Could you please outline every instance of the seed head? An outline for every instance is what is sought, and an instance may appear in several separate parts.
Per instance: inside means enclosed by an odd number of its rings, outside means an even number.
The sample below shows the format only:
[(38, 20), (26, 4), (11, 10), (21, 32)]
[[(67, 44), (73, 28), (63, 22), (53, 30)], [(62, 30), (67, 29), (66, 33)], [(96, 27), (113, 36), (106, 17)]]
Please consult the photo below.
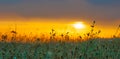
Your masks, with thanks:
[(56, 33), (54, 33), (53, 36), (56, 36)]
[(79, 36), (80, 39), (82, 39), (82, 36)]
[(52, 29), (52, 33), (53, 32), (56, 30)]
[(15, 31), (11, 31), (11, 33), (17, 34), (17, 32)]
[(69, 34), (69, 32), (65, 33), (68, 34)]
[(61, 34), (62, 37), (65, 35)]
[(93, 24), (95, 24), (95, 21), (93, 21)]
[(87, 33), (87, 36), (91, 35), (89, 34), (91, 33)]
[(99, 30), (98, 33), (101, 33), (101, 30)]
[(92, 29), (94, 26), (95, 25), (91, 25)]

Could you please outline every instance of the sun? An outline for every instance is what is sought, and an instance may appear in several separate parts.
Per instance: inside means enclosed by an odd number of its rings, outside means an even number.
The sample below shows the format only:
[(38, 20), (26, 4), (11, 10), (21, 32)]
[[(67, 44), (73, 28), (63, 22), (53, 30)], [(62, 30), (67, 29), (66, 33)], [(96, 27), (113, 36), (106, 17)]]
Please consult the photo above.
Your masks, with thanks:
[(85, 24), (84, 26), (83, 22), (75, 22), (73, 25), (74, 28), (77, 29), (81, 29), (85, 28)]

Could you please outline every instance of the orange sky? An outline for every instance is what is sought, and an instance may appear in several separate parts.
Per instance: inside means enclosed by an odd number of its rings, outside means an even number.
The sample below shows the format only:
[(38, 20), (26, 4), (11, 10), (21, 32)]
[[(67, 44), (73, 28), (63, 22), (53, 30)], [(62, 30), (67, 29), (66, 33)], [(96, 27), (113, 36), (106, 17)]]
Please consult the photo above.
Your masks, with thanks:
[[(15, 25), (16, 27), (16, 29), (19, 34), (23, 34), (26, 33), (27, 34), (31, 32), (34, 34), (47, 33), (49, 33), (53, 27), (58, 33), (62, 33), (69, 32), (72, 34), (74, 33), (75, 34), (80, 33), (78, 34), (82, 35), (90, 31), (90, 24), (92, 24), (92, 20), (91, 22), (87, 22), (82, 19), (79, 21), (67, 21), (69, 22), (65, 21), (56, 21), (58, 20), (54, 21), (49, 22), (51, 21), (39, 21), (35, 18), (33, 19), (32, 19), (29, 21), (14, 21), (16, 20), (12, 21), (0, 21), (0, 30), (1, 28), (0, 32), (8, 32), (15, 29)], [(104, 25), (103, 25), (96, 21), (97, 22), (95, 26), (95, 31), (101, 30), (102, 31), (100, 35), (102, 37), (110, 37), (115, 33), (117, 26), (117, 24), (112, 26)], [(75, 23), (73, 22), (83, 22), (86, 27), (83, 29), (75, 29), (71, 24)], [(41, 19), (44, 20), (46, 19)], [(60, 19), (63, 20), (65, 19)]]

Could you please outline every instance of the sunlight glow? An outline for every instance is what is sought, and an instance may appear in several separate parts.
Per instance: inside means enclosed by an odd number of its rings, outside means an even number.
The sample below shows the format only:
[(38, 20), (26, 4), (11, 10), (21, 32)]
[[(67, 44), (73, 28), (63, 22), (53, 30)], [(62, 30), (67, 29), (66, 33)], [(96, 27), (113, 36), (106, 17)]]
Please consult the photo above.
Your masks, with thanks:
[(85, 28), (85, 24), (84, 26), (83, 22), (77, 22), (73, 24), (73, 27), (77, 29), (81, 29)]

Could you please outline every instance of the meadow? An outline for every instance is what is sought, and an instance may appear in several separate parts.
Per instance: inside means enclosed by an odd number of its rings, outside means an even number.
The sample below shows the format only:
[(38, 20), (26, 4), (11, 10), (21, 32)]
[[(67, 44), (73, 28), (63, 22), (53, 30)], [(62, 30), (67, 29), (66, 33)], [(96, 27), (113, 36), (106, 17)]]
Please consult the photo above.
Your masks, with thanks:
[[(84, 36), (82, 36), (78, 35), (77, 37), (73, 37), (73, 36), (69, 34), (71, 32), (62, 33), (64, 34), (57, 35), (55, 30), (53, 28), (51, 31), (49, 34), (50, 35), (41, 34), (41, 36), (27, 35), (20, 35), (15, 31), (11, 31), (10, 34), (6, 33), (5, 34), (3, 33), (0, 34), (0, 59), (120, 59), (120, 45), (119, 47), (120, 41), (120, 35), (112, 35), (114, 36), (110, 38), (102, 38), (97, 35), (99, 35), (101, 31), (100, 30), (96, 31), (94, 31), (95, 24), (95, 20), (91, 26), (91, 29), (89, 33), (84, 34)], [(116, 34), (118, 33), (119, 26), (116, 32)]]

